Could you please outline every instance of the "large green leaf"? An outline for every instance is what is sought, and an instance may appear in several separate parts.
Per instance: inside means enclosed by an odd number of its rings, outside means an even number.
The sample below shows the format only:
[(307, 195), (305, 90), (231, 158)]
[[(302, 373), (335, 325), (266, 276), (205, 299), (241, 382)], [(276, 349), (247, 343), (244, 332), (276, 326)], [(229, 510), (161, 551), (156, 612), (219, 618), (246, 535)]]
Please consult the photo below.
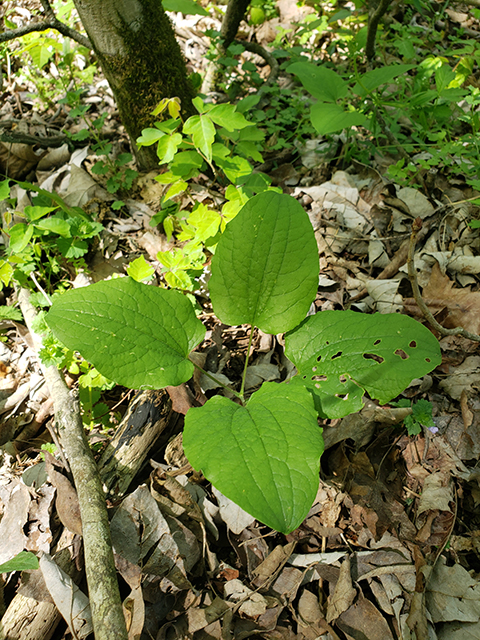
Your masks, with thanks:
[(359, 80), (352, 89), (354, 93), (363, 97), (367, 95), (375, 89), (384, 84), (391, 82), (396, 77), (406, 73), (416, 66), (409, 64), (402, 64), (398, 65), (394, 65), (376, 68), (360, 76)]
[(310, 113), (311, 121), (317, 132), (323, 135), (341, 130), (347, 128), (364, 124), (367, 119), (365, 115), (358, 111), (345, 111), (340, 105), (327, 103), (319, 103), (312, 105)]
[(291, 73), (297, 76), (306, 90), (314, 97), (320, 100), (328, 102), (333, 102), (346, 96), (348, 92), (348, 84), (334, 71), (324, 66), (318, 66), (309, 62), (297, 62), (292, 64), (286, 69), (288, 73)]
[(285, 336), (285, 354), (297, 366), (298, 374), (292, 381), (292, 385), (303, 384), (314, 394), (320, 414), (330, 418), (339, 418), (363, 408), (362, 396), (365, 391), (383, 404), (400, 394), (414, 378), (423, 376), (441, 363), (441, 356), (438, 342), (431, 332), (418, 322), (407, 316), (395, 314), (378, 314), (370, 315), (346, 311), (324, 311), (308, 318), (298, 327)]
[(257, 326), (265, 332), (274, 334), (294, 328), (305, 316), (316, 294), (318, 283), (319, 263), (317, 246), (312, 226), (306, 213), (298, 202), (290, 196), (267, 191), (250, 199), (236, 216), (227, 226), (219, 241), (211, 267), (212, 274), (209, 285), (213, 308), (218, 318), (223, 322), (233, 325), (247, 323)]
[(205, 330), (201, 322), (196, 318), (191, 302), (179, 292), (141, 284), (130, 278), (119, 278), (72, 290), (56, 298), (46, 317), (47, 323), (57, 338), (70, 349), (77, 350), (107, 378), (122, 385), (133, 388), (156, 389), (171, 385), (178, 385), (188, 380), (193, 372), (193, 365), (187, 358), (188, 354), (204, 338)]
[(206, 478), (224, 494), (253, 516), (274, 529), (286, 533), (298, 527), (307, 515), (318, 489), (319, 460), (323, 450), (323, 440), (311, 396), (304, 387), (293, 388), (282, 384), (264, 383), (260, 390), (253, 394), (245, 408), (222, 396), (215, 396), (202, 407), (190, 409), (186, 416), (183, 443), (187, 458), (194, 468), (201, 469)]

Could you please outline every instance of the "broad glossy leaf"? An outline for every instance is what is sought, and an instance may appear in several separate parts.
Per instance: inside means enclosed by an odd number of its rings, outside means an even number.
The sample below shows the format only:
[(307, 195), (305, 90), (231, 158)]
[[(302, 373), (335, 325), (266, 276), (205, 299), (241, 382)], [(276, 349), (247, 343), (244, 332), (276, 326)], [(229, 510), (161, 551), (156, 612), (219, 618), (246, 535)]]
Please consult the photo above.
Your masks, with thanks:
[(215, 396), (201, 407), (190, 409), (186, 416), (183, 443), (187, 458), (194, 468), (201, 469), (206, 478), (219, 490), (253, 516), (278, 531), (287, 533), (298, 527), (307, 515), (318, 489), (319, 460), (323, 450), (323, 440), (311, 396), (304, 387), (292, 388), (284, 384), (264, 383), (260, 390), (253, 394), (245, 408), (222, 396)]
[(79, 351), (85, 359), (92, 363), (105, 377), (122, 385), (133, 388), (156, 389), (171, 385), (178, 385), (190, 378), (193, 372), (193, 365), (187, 358), (189, 353), (204, 338), (205, 330), (201, 322), (196, 318), (191, 302), (179, 292), (141, 284), (129, 278), (118, 278), (70, 291), (56, 298), (46, 317), (47, 323), (57, 338), (70, 349)]
[(28, 225), (24, 223), (18, 223), (12, 227), (9, 231), (10, 237), (9, 248), (11, 253), (19, 253), (24, 250), (32, 238), (34, 229), (33, 225)]
[(37, 228), (49, 232), (57, 234), (65, 238), (71, 237), (70, 226), (70, 222), (59, 217), (53, 216), (52, 217), (39, 220), (33, 225)]
[(171, 162), (175, 156), (181, 143), (183, 139), (182, 135), (179, 133), (175, 133), (171, 135), (166, 135), (158, 141), (157, 154), (159, 158), (160, 164), (167, 163)]
[(237, 111), (234, 105), (228, 104), (220, 104), (214, 106), (208, 110), (208, 115), (214, 123), (226, 129), (231, 132), (235, 130), (243, 129), (243, 128), (251, 126), (251, 123), (247, 121), (243, 115)]
[(138, 147), (147, 146), (157, 143), (160, 139), (166, 135), (164, 132), (156, 128), (147, 128), (142, 130), (141, 136), (137, 138), (136, 142)]
[(406, 73), (416, 65), (408, 64), (401, 64), (399, 65), (385, 66), (374, 69), (362, 75), (359, 82), (357, 82), (353, 88), (354, 93), (361, 96), (365, 96), (372, 91), (382, 85), (391, 82), (396, 77)]
[(340, 418), (363, 407), (362, 396), (365, 391), (372, 397), (384, 404), (400, 394), (413, 379), (425, 375), (441, 363), (441, 356), (438, 342), (431, 332), (418, 322), (407, 316), (395, 314), (378, 314), (370, 315), (348, 311), (324, 311), (308, 318), (297, 328), (285, 336), (285, 354), (297, 366), (298, 374), (292, 381), (292, 385), (303, 384), (316, 396), (317, 407), (324, 416), (331, 418)]
[(319, 103), (312, 105), (310, 115), (311, 121), (317, 132), (323, 135), (341, 130), (347, 128), (364, 124), (367, 119), (365, 115), (357, 111), (345, 111), (339, 104)]
[(320, 100), (328, 102), (333, 102), (346, 96), (348, 92), (348, 84), (334, 71), (324, 66), (318, 66), (312, 63), (306, 62), (295, 62), (286, 69), (288, 73), (292, 73), (297, 76), (306, 90), (314, 97)]
[(201, 115), (197, 116), (192, 116), (184, 123), (183, 132), (192, 136), (194, 144), (203, 154), (210, 163), (212, 159), (212, 147), (215, 137), (215, 127), (211, 119), (206, 115)]
[(221, 321), (233, 325), (246, 323), (254, 325), (268, 333), (279, 333), (293, 328), (304, 318), (317, 292), (319, 265), (318, 250), (312, 226), (306, 213), (298, 202), (290, 196), (267, 191), (250, 199), (236, 216), (227, 226), (219, 241), (212, 263), (209, 285), (214, 312)]

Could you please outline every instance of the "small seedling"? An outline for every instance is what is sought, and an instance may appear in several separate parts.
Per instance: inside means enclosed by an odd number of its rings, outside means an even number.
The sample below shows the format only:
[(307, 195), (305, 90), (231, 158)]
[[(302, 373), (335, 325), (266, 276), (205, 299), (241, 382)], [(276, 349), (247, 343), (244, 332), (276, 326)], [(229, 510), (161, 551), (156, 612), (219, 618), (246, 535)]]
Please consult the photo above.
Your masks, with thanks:
[[(285, 352), (299, 373), (288, 383), (265, 383), (248, 398), (244, 395), (248, 355), (239, 390), (229, 389), (230, 398), (217, 394), (201, 407), (190, 409), (185, 418), (184, 447), (189, 462), (229, 498), (271, 528), (286, 533), (301, 525), (317, 494), (323, 439), (317, 416), (342, 417), (361, 408), (365, 392), (384, 404), (401, 393), (413, 379), (429, 372), (441, 362), (439, 344), (431, 332), (410, 317), (399, 315), (367, 315), (346, 311), (327, 311), (305, 318), (317, 291), (319, 272), (318, 248), (308, 215), (293, 197), (266, 191), (249, 200), (221, 235), (211, 264), (210, 293), (214, 313), (226, 325), (250, 324), (250, 349), (254, 326), (271, 335), (286, 332)], [(76, 349), (108, 378), (130, 388), (160, 388), (189, 381), (196, 366), (189, 356), (205, 337), (205, 328), (195, 314), (191, 301), (179, 292), (141, 284), (130, 278), (119, 278), (63, 293), (55, 298), (45, 320), (57, 338), (71, 349)]]

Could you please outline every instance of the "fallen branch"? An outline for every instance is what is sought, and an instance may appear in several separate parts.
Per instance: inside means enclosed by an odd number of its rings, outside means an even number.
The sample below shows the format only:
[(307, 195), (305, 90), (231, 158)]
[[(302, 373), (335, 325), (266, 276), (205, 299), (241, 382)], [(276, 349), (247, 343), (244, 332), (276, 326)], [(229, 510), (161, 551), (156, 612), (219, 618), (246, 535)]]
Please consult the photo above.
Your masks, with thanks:
[(411, 283), (414, 297), (417, 304), (426, 319), (434, 329), (436, 329), (442, 336), (453, 335), (460, 335), (473, 341), (480, 342), (480, 335), (473, 334), (461, 327), (457, 327), (452, 329), (447, 329), (440, 325), (431, 313), (423, 299), (419, 289), (414, 261), (414, 252), (418, 233), (422, 228), (422, 222), (421, 218), (416, 218), (412, 224), (412, 230), (409, 243), (407, 262), (408, 272), (408, 276)]
[[(70, 465), (77, 492), (80, 507), (85, 555), (86, 573), (94, 631), (96, 640), (128, 640), (118, 585), (110, 536), (110, 530), (104, 494), (95, 461), (86, 439), (77, 401), (71, 394), (62, 375), (55, 366), (43, 367), (44, 375), (53, 401), (56, 420), (62, 445)], [(19, 303), (37, 352), (41, 346), (41, 337), (32, 330), (32, 323), (36, 316), (36, 312), (29, 300), (29, 291), (22, 288), (19, 292)]]

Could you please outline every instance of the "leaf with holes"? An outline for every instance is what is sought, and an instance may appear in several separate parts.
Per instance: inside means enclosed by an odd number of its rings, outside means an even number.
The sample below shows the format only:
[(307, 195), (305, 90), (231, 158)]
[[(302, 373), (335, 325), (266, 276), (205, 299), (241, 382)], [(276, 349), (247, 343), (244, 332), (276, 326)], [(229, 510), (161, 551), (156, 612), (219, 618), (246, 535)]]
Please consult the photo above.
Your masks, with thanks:
[(189, 409), (185, 419), (183, 444), (188, 460), (196, 470), (201, 469), (206, 478), (220, 491), (253, 516), (277, 531), (288, 533), (298, 527), (307, 515), (316, 496), (319, 479), (319, 460), (323, 450), (322, 432), (317, 423), (317, 416), (311, 396), (303, 386), (295, 388), (274, 383), (264, 383), (260, 389), (252, 395), (246, 406), (241, 406), (222, 396), (214, 396), (201, 407)]
[(318, 283), (319, 264), (318, 251), (313, 229), (307, 214), (294, 198), (271, 191), (267, 191), (249, 199), (237, 215), (227, 226), (218, 243), (212, 262), (209, 286), (213, 308), (218, 318), (223, 322), (233, 325), (246, 323), (257, 326), (265, 332), (275, 334), (291, 329), (303, 320), (316, 294)]
[(366, 315), (349, 311), (324, 311), (308, 318), (286, 336), (285, 353), (297, 367), (298, 373), (291, 384), (303, 384), (313, 393), (320, 415), (331, 418), (341, 418), (363, 407), (362, 396), (365, 392), (384, 404), (401, 393), (413, 379), (425, 375), (441, 363), (440, 346), (432, 333), (422, 325), (408, 316), (393, 314)]
[(186, 381), (193, 375), (193, 365), (188, 359), (189, 352), (201, 342), (206, 330), (196, 316), (191, 302), (179, 292), (141, 284), (128, 277), (101, 282), (85, 287), (69, 291), (56, 298), (46, 317), (46, 321), (56, 338), (69, 348), (80, 352), (83, 357), (94, 365), (99, 372), (109, 379), (130, 388), (158, 389), (170, 385), (174, 386)]

